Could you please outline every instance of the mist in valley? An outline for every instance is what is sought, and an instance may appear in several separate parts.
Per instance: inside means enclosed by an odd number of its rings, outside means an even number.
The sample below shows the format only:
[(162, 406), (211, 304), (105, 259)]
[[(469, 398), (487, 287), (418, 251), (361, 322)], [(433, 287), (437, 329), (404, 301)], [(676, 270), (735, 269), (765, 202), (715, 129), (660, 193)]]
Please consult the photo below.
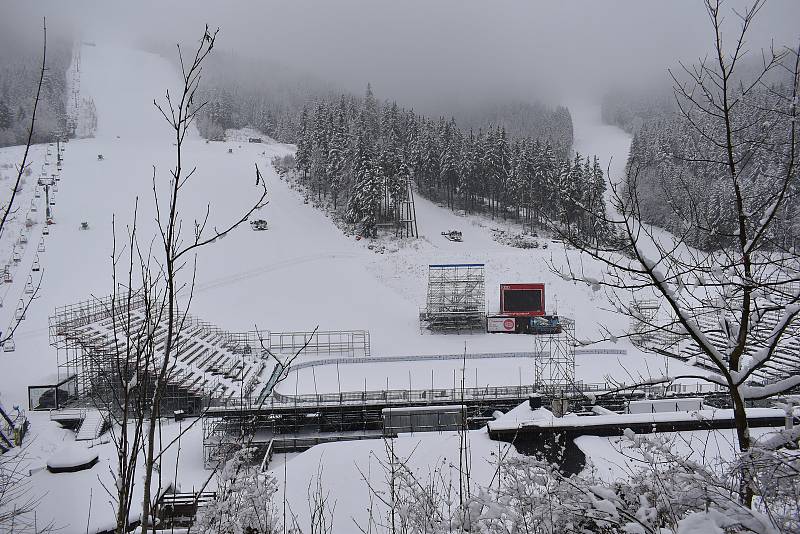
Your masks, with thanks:
[[(71, 35), (78, 39), (116, 43), (174, 54), (174, 43), (192, 44), (201, 35), (204, 24), (220, 29), (217, 49), (246, 60), (250, 68), (235, 72), (243, 86), (269, 78), (309, 78), (360, 95), (369, 81), (377, 95), (432, 115), (456, 113), (477, 103), (507, 100), (541, 101), (554, 106), (577, 98), (597, 100), (605, 92), (623, 87), (643, 88), (669, 83), (666, 70), (681, 61), (690, 63), (708, 54), (713, 44), (702, 2), (663, 2), (628, 0), (617, 2), (499, 2), (451, 0), (432, 2), (418, 0), (399, 2), (356, 0), (301, 2), (234, 2), (163, 3), (154, 1), (127, 3), (71, 2), (3, 3), (0, 32), (12, 31), (38, 44), (42, 16), (48, 16), (50, 31)], [(789, 0), (774, 0), (766, 4), (751, 31), (747, 43), (755, 57), (762, 46), (790, 44), (798, 37), (796, 21), (800, 19), (800, 4)], [(745, 1), (727, 2), (728, 8), (745, 8)], [(739, 22), (730, 15), (725, 23), (734, 26)]]

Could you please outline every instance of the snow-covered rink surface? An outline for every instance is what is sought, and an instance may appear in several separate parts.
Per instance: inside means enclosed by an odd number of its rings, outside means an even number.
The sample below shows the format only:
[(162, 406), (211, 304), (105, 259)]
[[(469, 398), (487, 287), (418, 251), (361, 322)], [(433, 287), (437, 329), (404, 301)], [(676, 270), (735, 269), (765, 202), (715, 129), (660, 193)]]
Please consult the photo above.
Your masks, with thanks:
[[(578, 255), (552, 244), (548, 249), (515, 249), (493, 240), (492, 228), (508, 228), (504, 222), (450, 212), (419, 196), (415, 197), (420, 239), (387, 242), (384, 254), (368, 250), (368, 243), (346, 236), (275, 173), (268, 162), (273, 156), (291, 153), (293, 146), (204, 141), (196, 135), (184, 145), (184, 166), (198, 170), (181, 192), (180, 208), (186, 229), (210, 207), (209, 226), (221, 227), (240, 216), (258, 199), (254, 165), (261, 169), (269, 191), (269, 204), (256, 215), (270, 223), (268, 232), (253, 232), (247, 224), (190, 258), (181, 275), (189, 283), (196, 260), (196, 281), (190, 314), (234, 333), (259, 328), (274, 331), (369, 330), (373, 357), (473, 353), (533, 352), (535, 344), (530, 336), (497, 334), (443, 335), (421, 334), (417, 315), (425, 299), (429, 263), (485, 263), (488, 312), (499, 309), (499, 283), (545, 282), (549, 311), (574, 318), (579, 339), (598, 335), (600, 323), (622, 332), (628, 321), (603, 308), (606, 297), (586, 286), (565, 280), (551, 271), (549, 264), (562, 265), (566, 253), (574, 264)], [(138, 234), (145, 248), (156, 235), (152, 180), (165, 185), (176, 156), (170, 129), (151, 102), (169, 88), (174, 91), (181, 82), (168, 61), (148, 53), (97, 45), (82, 48), (80, 85), (83, 96), (93, 98), (99, 122), (95, 138), (69, 141), (64, 156), (64, 165), (45, 252), (38, 253), (43, 275), (41, 290), (14, 337), (16, 351), (0, 353), (0, 392), (5, 406), (27, 406), (27, 385), (51, 383), (56, 372), (56, 353), (48, 341), (48, 317), (60, 306), (111, 294), (113, 227), (120, 252), (137, 210)], [(385, 447), (381, 440), (317, 446), (280, 466), (276, 474), (286, 478), (290, 506), (302, 517), (306, 517), (308, 481), (321, 469), (324, 486), (337, 502), (334, 532), (354, 532), (353, 516), (362, 513), (367, 495), (362, 473), (375, 482), (384, 480), (374, 461)], [(462, 361), (446, 360), (316, 366), (298, 371), (279, 386), (285, 394), (372, 389), (420, 389), (461, 385)], [(90, 531), (107, 525), (112, 509), (103, 488), (115, 463), (112, 445), (97, 445), (101, 461), (91, 469), (74, 475), (54, 475), (42, 470), (31, 477), (31, 491), (44, 496), (37, 512), (44, 522), (51, 518), (65, 533), (87, 530), (86, 504), (93, 499)], [(682, 363), (642, 353), (625, 343), (600, 345), (628, 350), (626, 354), (585, 354), (577, 356), (577, 380), (598, 384), (611, 378), (628, 383), (643, 378), (694, 369)], [(624, 165), (629, 138), (618, 130), (600, 124), (598, 107), (575, 107), (576, 149), (609, 158), (612, 149), (615, 166)], [(399, 437), (395, 451), (423, 473), (458, 459), (458, 435), (433, 434)], [(464, 386), (531, 384), (534, 369), (531, 359), (467, 360), (463, 373)], [(165, 477), (173, 477), (184, 491), (200, 486), (209, 474), (203, 470), (201, 433), (198, 425), (182, 439), (178, 477), (172, 451), (163, 465)], [(44, 218), (41, 209), (11, 283), (1, 285), (0, 327), (5, 331), (11, 321), (35, 257)], [(35, 470), (72, 435), (40, 413), (33, 415), (27, 464)], [(489, 482), (493, 474), (492, 460), (508, 446), (490, 441), (485, 431), (470, 432), (475, 481)], [(33, 173), (21, 191), (22, 215), (31, 203), (36, 176), (45, 159), (47, 146), (35, 146), (30, 154)], [(22, 226), (16, 220), (0, 242), (0, 267), (5, 265)], [(0, 149), (0, 165), (20, 162), (20, 147)], [(463, 231), (463, 243), (448, 242), (439, 233), (453, 228)], [(12, 169), (2, 168), (0, 188), (9, 184)], [(169, 424), (164, 439), (177, 433), (177, 426)], [(89, 222), (90, 230), (80, 230), (81, 222)], [(584, 264), (587, 275), (597, 266)]]
[(290, 395), (298, 394), (331, 393), (351, 391), (445, 389), (459, 389), (462, 385), (466, 388), (511, 385), (528, 385), (534, 371), (533, 358), (492, 358), (494, 359), (414, 361), (397, 361), (361, 363), (331, 364), (312, 366), (289, 372), (287, 378), (275, 389), (280, 393)]
[[(447, 389), (526, 385), (531, 384), (535, 369), (534, 357), (513, 357), (462, 359), (455, 357), (443, 360), (408, 358), (404, 361), (382, 361), (378, 358), (367, 361), (341, 363), (331, 362), (302, 367), (288, 372), (286, 377), (276, 388), (277, 392), (286, 395), (320, 394), (359, 391)], [(576, 354), (576, 380), (595, 385), (608, 385), (620, 382), (631, 384), (650, 378), (667, 375), (669, 371), (698, 373), (698, 370), (665, 357), (641, 352), (629, 346), (627, 354)], [(694, 385), (694, 381), (684, 379), (682, 383)]]

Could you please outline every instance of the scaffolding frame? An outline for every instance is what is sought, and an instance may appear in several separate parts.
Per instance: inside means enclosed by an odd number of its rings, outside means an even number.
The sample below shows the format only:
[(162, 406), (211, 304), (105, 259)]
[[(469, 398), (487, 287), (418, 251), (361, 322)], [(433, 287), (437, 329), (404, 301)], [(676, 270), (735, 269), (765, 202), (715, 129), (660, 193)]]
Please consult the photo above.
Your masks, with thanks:
[[(126, 293), (97, 298), (57, 308), (49, 320), (49, 343), (55, 348), (59, 380), (75, 376), (78, 402), (98, 402), (113, 407), (113, 399), (119, 397), (124, 381), (112, 371), (128, 354), (125, 345), (129, 340), (133, 343), (146, 335), (146, 328), (151, 330), (155, 356), (137, 367), (126, 366), (130, 374), (137, 373), (137, 388), (139, 395), (152, 395), (161, 360), (158, 345), (162, 343), (165, 327), (164, 322), (146, 327), (144, 295), (138, 292), (133, 294), (129, 308)], [(238, 396), (223, 384), (219, 377), (242, 383), (245, 363), (230, 356), (225, 366), (200, 371), (179, 366), (177, 360), (200, 336), (211, 346), (219, 347), (234, 355), (250, 356), (253, 344), (262, 335), (258, 332), (230, 333), (178, 312), (174, 350), (175, 357), (170, 363), (160, 409), (166, 413), (173, 410), (182, 410), (187, 413), (196, 413), (209, 406), (221, 405), (233, 401), (243, 402), (242, 395), (247, 388), (244, 383)], [(132, 326), (129, 333), (119, 326), (127, 325), (129, 320)], [(112, 325), (115, 321), (117, 326), (116, 335)], [(261, 358), (260, 347), (257, 358)], [(255, 374), (263, 370), (263, 365)]]
[(580, 389), (575, 379), (575, 324), (573, 320), (560, 316), (561, 332), (554, 334), (541, 334), (534, 336), (535, 351), (534, 364), (534, 386), (537, 392), (563, 397), (571, 396), (579, 393)]
[(485, 328), (486, 314), (485, 285), (485, 264), (431, 264), (429, 266), (426, 308), (420, 314), (421, 327), (426, 327), (431, 330), (472, 330)]
[(324, 394), (284, 395), (274, 392), (267, 401), (256, 407), (232, 407), (211, 408), (202, 417), (204, 461), (207, 468), (212, 468), (244, 446), (260, 451), (257, 456), (263, 453), (271, 441), (276, 450), (306, 450), (297, 446), (302, 443), (308, 444), (359, 439), (376, 439), (385, 435), (383, 409), (388, 408), (410, 408), (419, 410), (442, 405), (456, 406), (468, 416), (467, 421), (476, 421), (483, 425), (497, 409), (509, 410), (535, 392), (533, 386), (526, 385), (480, 387), (415, 389), (369, 390)]
[(396, 230), (395, 235), (402, 238), (407, 237), (419, 237), (417, 225), (416, 214), (412, 184), (410, 178), (406, 180), (406, 198), (399, 202), (398, 224)]
[[(175, 336), (161, 409), (165, 412), (175, 409), (194, 414), (209, 406), (249, 406), (260, 403), (269, 394), (274, 372), (270, 364), (274, 356), (280, 358), (292, 356), (302, 349), (309, 353), (356, 357), (370, 357), (370, 337), (368, 331), (276, 332), (265, 331), (229, 332), (180, 311), (176, 316)], [(139, 394), (151, 394), (162, 362), (167, 327), (165, 319), (158, 321), (147, 316), (145, 295), (134, 291), (129, 305), (127, 292), (121, 292), (104, 298), (97, 298), (57, 308), (49, 321), (50, 344), (55, 348), (59, 380), (75, 376), (78, 402), (99, 401), (106, 405), (118, 398), (127, 381), (116, 375), (114, 370), (121, 367), (132, 376), (136, 372)], [(143, 352), (146, 347), (152, 356), (137, 366), (128, 364), (125, 360)]]

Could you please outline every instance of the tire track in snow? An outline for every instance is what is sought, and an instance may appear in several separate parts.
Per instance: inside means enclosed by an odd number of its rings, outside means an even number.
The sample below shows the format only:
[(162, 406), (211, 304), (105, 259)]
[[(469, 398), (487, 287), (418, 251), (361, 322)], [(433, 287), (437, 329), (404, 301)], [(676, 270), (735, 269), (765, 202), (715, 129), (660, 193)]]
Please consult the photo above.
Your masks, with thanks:
[(214, 279), (204, 283), (195, 285), (194, 293), (202, 293), (214, 289), (227, 286), (268, 273), (297, 265), (323, 260), (350, 259), (358, 257), (358, 254), (342, 253), (337, 253), (333, 254), (314, 254), (291, 258), (238, 273)]

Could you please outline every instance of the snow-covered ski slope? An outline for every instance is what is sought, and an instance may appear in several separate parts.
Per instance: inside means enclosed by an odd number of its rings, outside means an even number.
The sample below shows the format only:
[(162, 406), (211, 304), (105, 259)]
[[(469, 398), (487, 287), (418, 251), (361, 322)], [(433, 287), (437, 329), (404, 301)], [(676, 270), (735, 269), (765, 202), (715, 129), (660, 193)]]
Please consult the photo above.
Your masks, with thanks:
[[(343, 235), (322, 212), (302, 202), (302, 196), (278, 178), (268, 162), (273, 156), (290, 152), (294, 147), (279, 144), (209, 143), (195, 136), (185, 143), (185, 166), (198, 168), (189, 185), (183, 189), (180, 206), (185, 226), (204, 215), (208, 202), (211, 206), (211, 224), (221, 226), (242, 213), (256, 200), (255, 163), (261, 168), (269, 188), (269, 204), (257, 215), (268, 220), (270, 231), (254, 232), (246, 225), (202, 251), (197, 258), (197, 282), (190, 313), (230, 331), (247, 331), (255, 327), (277, 331), (356, 329), (370, 330), (374, 356), (471, 352), (515, 352), (533, 350), (531, 337), (498, 334), (448, 335), (420, 334), (417, 315), (425, 300), (427, 269), (429, 263), (485, 262), (488, 311), (498, 309), (498, 285), (504, 282), (546, 282), (548, 310), (576, 318), (578, 337), (591, 337), (600, 322), (625, 328), (625, 321), (602, 309), (605, 297), (585, 286), (565, 281), (550, 271), (548, 261), (563, 262), (564, 251), (552, 243), (548, 249), (522, 250), (495, 242), (491, 227), (504, 228), (503, 222), (456, 214), (417, 195), (416, 207), (421, 238), (389, 243), (383, 255), (367, 249), (368, 243)], [(143, 245), (155, 236), (152, 179), (155, 171), (157, 183), (166, 184), (175, 157), (172, 132), (153, 104), (169, 88), (174, 95), (181, 81), (168, 61), (152, 54), (100, 45), (81, 48), (80, 85), (84, 97), (94, 100), (98, 121), (96, 138), (72, 141), (67, 146), (57, 205), (53, 207), (55, 219), (42, 260), (45, 274), (42, 289), (15, 336), (16, 352), (3, 354), (3, 369), (0, 390), (15, 402), (24, 402), (27, 385), (45, 382), (55, 370), (55, 351), (48, 344), (47, 319), (56, 307), (111, 293), (112, 219), (116, 225), (119, 249), (124, 241), (138, 197), (138, 234)], [(629, 346), (624, 371), (616, 356), (583, 355), (578, 359), (578, 379), (585, 367), (595, 377), (597, 368), (625, 379), (631, 373), (660, 374), (663, 358), (642, 355)], [(624, 160), (626, 136), (599, 124), (599, 116), (575, 114), (578, 148), (582, 151), (614, 149), (615, 164)], [(440, 233), (455, 228), (464, 233), (463, 243), (449, 242)], [(3, 161), (13, 162), (20, 150), (13, 148), (0, 151)], [(4, 326), (10, 321), (13, 306), (5, 305), (0, 312)], [(605, 141), (609, 131), (616, 134), (613, 143), (592, 144), (595, 137)], [(44, 147), (35, 147), (34, 168), (41, 163)], [(25, 277), (17, 276), (13, 286), (20, 292)], [(82, 221), (89, 222), (89, 231), (79, 230)], [(182, 274), (189, 281), (191, 265)], [(517, 372), (508, 383), (518, 383)]]
[[(254, 232), (246, 225), (201, 252), (197, 259), (197, 282), (191, 314), (233, 332), (260, 328), (275, 331), (302, 330), (369, 329), (373, 356), (494, 352), (521, 352), (534, 350), (531, 337), (498, 334), (452, 335), (420, 334), (418, 308), (424, 304), (428, 263), (485, 262), (488, 310), (497, 310), (500, 282), (546, 282), (548, 309), (576, 318), (579, 337), (591, 337), (600, 322), (624, 329), (626, 321), (602, 309), (605, 299), (585, 286), (565, 281), (548, 270), (548, 260), (562, 261), (564, 252), (551, 243), (548, 249), (524, 250), (501, 245), (492, 238), (492, 227), (504, 228), (503, 222), (455, 214), (418, 196), (416, 204), (421, 239), (387, 243), (383, 255), (367, 249), (369, 243), (348, 237), (276, 175), (268, 163), (273, 156), (289, 153), (294, 147), (277, 144), (207, 143), (195, 135), (185, 146), (186, 167), (198, 166), (194, 179), (182, 191), (181, 208), (186, 227), (211, 204), (211, 223), (220, 226), (241, 214), (256, 198), (254, 165), (258, 163), (268, 184), (270, 203), (257, 216), (269, 221), (269, 231)], [(138, 199), (139, 240), (146, 248), (155, 234), (152, 183), (154, 167), (158, 183), (166, 183), (175, 157), (171, 131), (151, 102), (169, 88), (174, 95), (181, 81), (169, 62), (153, 54), (99, 45), (81, 49), (80, 91), (97, 106), (96, 138), (71, 141), (66, 148), (52, 226), (40, 259), (44, 275), (41, 291), (14, 338), (16, 351), (0, 354), (0, 391), (6, 405), (27, 405), (27, 385), (48, 383), (56, 371), (56, 355), (48, 340), (48, 318), (56, 307), (111, 293), (112, 219), (116, 226), (120, 251)], [(367, 496), (356, 465), (368, 470), (371, 456), (383, 449), (382, 441), (319, 446), (288, 462), (289, 495), (296, 510), (306, 510), (307, 485), (322, 459), (337, 459), (324, 472), (325, 486), (340, 495), (336, 532), (352, 531), (351, 516), (361, 509)], [(54, 518), (69, 531), (85, 528), (90, 486), (96, 495), (103, 494), (93, 471), (62, 479), (43, 472), (35, 475), (34, 491), (47, 495), (40, 507), (40, 518)], [(580, 355), (577, 378), (599, 382), (607, 373), (628, 382), (640, 374), (662, 374), (664, 358), (644, 355), (627, 345), (619, 345), (629, 351), (626, 355)], [(601, 125), (595, 108), (590, 116), (575, 110), (576, 148), (584, 153), (614, 151), (614, 163), (623, 164), (628, 142), (618, 131)], [(398, 441), (398, 454), (412, 457), (421, 470), (433, 467), (438, 459), (450, 463), (458, 452), (458, 435), (407, 436)], [(27, 251), (11, 284), (2, 285), (6, 303), (0, 310), (0, 324), (5, 331), (24, 287), (42, 227), (32, 227)], [(33, 415), (34, 448), (30, 449), (32, 463), (43, 462), (59, 443), (73, 438), (41, 414)], [(199, 431), (184, 439), (179, 481), (186, 490), (205, 480)], [(473, 432), (473, 458), (479, 478), (489, 480), (493, 474), (492, 464), (480, 462), (504, 451), (506, 445), (488, 441), (485, 431)], [(369, 382), (380, 385), (391, 372), (399, 388), (410, 374), (394, 364), (381, 371), (370, 363)], [(0, 150), (0, 164), (18, 162), (22, 150), (15, 147)], [(508, 366), (508, 385), (517, 384), (530, 367)], [(106, 508), (92, 507), (92, 528), (107, 524)], [(34, 171), (42, 167), (47, 147), (37, 145), (32, 152)], [(106, 474), (114, 456), (110, 446), (104, 446), (99, 469)], [(454, 228), (463, 231), (463, 243), (448, 242), (439, 233)], [(23, 208), (28, 208), (36, 175), (23, 188)], [(432, 367), (420, 370), (420, 361), (407, 364), (423, 381)], [(449, 382), (452, 368), (437, 374)], [(353, 384), (363, 383), (363, 377), (347, 376)], [(3, 237), (17, 239), (18, 227)], [(7, 255), (11, 249), (0, 243), (0, 253)], [(683, 364), (670, 362), (670, 372)], [(91, 229), (79, 230), (85, 220)], [(191, 265), (183, 273), (188, 280)]]

